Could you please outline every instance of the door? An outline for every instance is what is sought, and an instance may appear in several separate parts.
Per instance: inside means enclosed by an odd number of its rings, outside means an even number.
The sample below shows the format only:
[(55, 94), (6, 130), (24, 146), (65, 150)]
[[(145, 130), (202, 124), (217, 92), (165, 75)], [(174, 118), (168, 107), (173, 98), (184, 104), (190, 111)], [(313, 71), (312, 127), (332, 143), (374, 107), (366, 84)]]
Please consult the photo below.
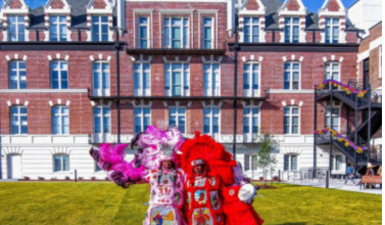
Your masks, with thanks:
[(17, 154), (11, 154), (7, 156), (8, 170), (8, 179), (20, 179), (21, 177), (21, 155)]
[(364, 64), (363, 67), (363, 87), (364, 89), (368, 88), (369, 82), (369, 70), (370, 72), (369, 58), (367, 59), (365, 59), (363, 63)]

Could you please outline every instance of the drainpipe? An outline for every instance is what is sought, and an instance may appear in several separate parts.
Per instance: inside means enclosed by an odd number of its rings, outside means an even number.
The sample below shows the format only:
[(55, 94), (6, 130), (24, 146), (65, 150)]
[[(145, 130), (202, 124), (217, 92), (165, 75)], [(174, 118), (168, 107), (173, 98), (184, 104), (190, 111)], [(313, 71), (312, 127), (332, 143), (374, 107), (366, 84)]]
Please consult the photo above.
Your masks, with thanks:
[(119, 29), (116, 29), (116, 40), (115, 44), (116, 52), (116, 72), (117, 76), (116, 80), (117, 90), (117, 126), (118, 130), (117, 135), (117, 143), (120, 144), (121, 142), (121, 124), (120, 103), (120, 49), (121, 47), (119, 41)]
[(237, 124), (237, 84), (238, 78), (237, 74), (238, 64), (238, 52), (240, 48), (239, 46), (238, 39), (238, 24), (236, 21), (235, 30), (235, 43), (234, 48), (235, 52), (234, 61), (234, 96), (233, 107), (234, 111), (233, 135), (233, 152), (234, 160), (236, 160), (236, 144)]

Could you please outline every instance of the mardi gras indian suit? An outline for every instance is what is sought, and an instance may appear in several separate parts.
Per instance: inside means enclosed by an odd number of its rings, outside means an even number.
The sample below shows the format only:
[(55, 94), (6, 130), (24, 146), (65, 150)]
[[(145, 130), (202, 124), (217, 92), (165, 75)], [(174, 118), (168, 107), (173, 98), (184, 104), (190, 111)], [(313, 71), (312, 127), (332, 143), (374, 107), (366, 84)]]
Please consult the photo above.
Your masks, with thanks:
[(187, 139), (182, 146), (182, 156), (181, 160), (182, 166), (187, 176), (185, 184), (185, 190), (187, 202), (185, 210), (185, 216), (189, 225), (262, 225), (263, 221), (252, 207), (251, 203), (255, 196), (256, 192), (254, 186), (250, 184), (243, 178), (240, 166), (233, 159), (231, 154), (226, 151), (222, 145), (216, 142), (209, 136), (196, 133), (194, 139)]
[[(126, 145), (120, 145), (112, 146), (108, 144), (101, 145), (99, 151), (95, 150), (91, 150), (91, 154), (100, 167), (108, 173), (108, 177), (120, 186), (125, 187), (140, 182), (146, 182), (150, 184), (150, 205), (146, 214), (146, 217), (143, 223), (145, 225), (186, 225), (181, 209), (184, 202), (182, 189), (184, 181), (184, 173), (179, 167), (179, 163), (176, 156), (184, 140), (181, 134), (177, 128), (173, 128), (163, 131), (155, 127), (149, 127), (146, 131), (135, 136), (131, 144), (131, 148), (138, 147), (138, 152), (135, 156), (135, 159), (128, 163), (124, 159)], [(165, 161), (173, 164), (171, 168), (166, 168), (162, 166)]]

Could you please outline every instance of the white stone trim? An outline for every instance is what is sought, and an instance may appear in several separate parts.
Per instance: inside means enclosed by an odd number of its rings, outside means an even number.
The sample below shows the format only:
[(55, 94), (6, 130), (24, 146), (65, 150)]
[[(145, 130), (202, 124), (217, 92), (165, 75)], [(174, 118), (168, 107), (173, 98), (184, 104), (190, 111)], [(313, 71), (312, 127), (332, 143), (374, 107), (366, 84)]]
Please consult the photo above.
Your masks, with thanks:
[(28, 106), (29, 102), (30, 101), (25, 100), (24, 102), (21, 102), (20, 99), (15, 99), (14, 103), (12, 103), (12, 100), (8, 100), (7, 102), (7, 105), (10, 107), (16, 105), (21, 105)]
[(102, 60), (107, 61), (111, 61), (111, 58), (113, 58), (109, 55), (104, 55), (100, 53), (96, 56), (94, 55), (90, 55), (89, 57), (91, 62)]
[(56, 60), (61, 60), (68, 61), (69, 59), (69, 55), (64, 55), (63, 57), (60, 53), (56, 53), (55, 57), (57, 58), (52, 57), (52, 55), (47, 55), (47, 57), (49, 61)]
[(281, 103), (283, 107), (290, 106), (297, 106), (301, 108), (304, 104), (304, 102), (302, 101), (297, 102), (299, 101), (295, 99), (290, 99), (290, 101), (288, 102), (285, 100), (281, 102)]
[(141, 55), (140, 53), (139, 58), (136, 57), (136, 58), (133, 56), (130, 57), (132, 61), (132, 62), (139, 63), (151, 63), (153, 56), (147, 56), (147, 60), (142, 53)]
[(281, 15), (288, 16), (297, 16), (306, 15), (306, 8), (303, 3), (302, 0), (296, 0), (298, 3), (300, 7), (298, 11), (289, 11), (287, 8), (287, 6), (290, 1), (291, 0), (286, 0), (281, 6), (278, 10), (278, 15), (281, 16)]
[[(341, 108), (343, 106), (343, 102), (341, 100), (338, 105), (337, 103), (336, 105), (336, 101), (333, 101), (332, 103), (332, 107), (335, 108)], [(330, 107), (330, 105), (328, 105), (328, 101), (323, 101), (322, 104), (325, 108)]]
[(61, 154), (70, 155), (71, 150), (70, 149), (68, 146), (54, 146), (54, 147), (50, 149), (50, 151), (52, 155)]
[(243, 62), (253, 61), (256, 62), (262, 63), (262, 62), (264, 58), (263, 56), (259, 56), (257, 60), (254, 54), (252, 54), (248, 56), (250, 57), (248, 58), (245, 56), (244, 56), (241, 58)]
[(210, 104), (206, 104), (206, 102), (204, 101), (202, 101), (202, 106), (205, 107), (217, 107), (221, 108), (223, 104), (222, 100), (221, 102), (220, 100), (218, 104), (216, 104), (215, 105), (214, 100), (210, 100)]
[(9, 55), (6, 55), (5, 57), (7, 61), (17, 60), (21, 60), (26, 61), (28, 57), (27, 55), (23, 55), (20, 59), (19, 54), (18, 55), (17, 53), (13, 55), (13, 57)]
[(339, 11), (329, 11), (328, 8), (327, 8), (331, 0), (325, 0), (323, 5), (318, 11), (319, 16), (345, 16), (346, 14), (346, 9), (341, 0), (336, 0), (338, 5), (339, 5)]
[(283, 106), (284, 107), (288, 106), (287, 105), (286, 101), (282, 101), (281, 103)]
[(187, 60), (180, 60), (180, 57), (179, 56), (175, 56), (174, 60), (173, 60), (166, 56), (163, 56), (162, 58), (164, 63), (169, 62), (183, 62), (190, 63), (192, 57), (190, 56), (187, 57)]
[(341, 57), (336, 57), (336, 55), (331, 55), (329, 59), (327, 56), (325, 56), (322, 58), (324, 62), (337, 62), (337, 61), (341, 63), (344, 61), (344, 57), (340, 56)]
[(68, 100), (65, 101), (65, 103), (65, 105), (63, 100), (62, 102), (62, 99), (57, 99), (55, 104), (54, 100), (53, 102), (52, 100), (48, 101), (48, 103), (51, 107), (55, 105), (63, 105), (69, 106), (71, 102)]
[(270, 89), (266, 91), (268, 92), (266, 93), (275, 94), (314, 94), (314, 90), (312, 89), (293, 90), (283, 89)]
[[(19, 146), (5, 146), (7, 147), (2, 147), (2, 149), (1, 149), (3, 154), (6, 155), (13, 154), (17, 154), (22, 155), (23, 153), (23, 151), (21, 147)], [(1, 157), (0, 159), (1, 161)]]
[(142, 99), (139, 101), (141, 103), (137, 104), (135, 99), (134, 101), (133, 99), (132, 103), (133, 107), (146, 107), (150, 108), (152, 107), (152, 103), (154, 102), (150, 101), (149, 102), (147, 105), (145, 104), (143, 99)]
[(252, 107), (261, 108), (263, 104), (263, 101), (258, 101), (258, 103), (257, 105), (255, 100), (250, 100), (250, 104), (247, 104), (247, 101), (242, 101), (242, 107), (244, 108), (248, 108)]
[(370, 45), (369, 49), (370, 51), (382, 45), (382, 36), (378, 38), (372, 41), (371, 41), (369, 45)]
[(206, 59), (206, 56), (202, 56), (201, 59), (203, 63), (218, 63), (220, 64), (223, 58), (224, 57), (220, 56), (216, 59), (215, 60), (214, 55), (210, 55), (210, 58), (208, 59)]
[(106, 101), (108, 100), (104, 101), (103, 99), (100, 99), (99, 102), (91, 101), (90, 102), (91, 106), (94, 107), (98, 106), (105, 107), (111, 107), (112, 103), (112, 101)]

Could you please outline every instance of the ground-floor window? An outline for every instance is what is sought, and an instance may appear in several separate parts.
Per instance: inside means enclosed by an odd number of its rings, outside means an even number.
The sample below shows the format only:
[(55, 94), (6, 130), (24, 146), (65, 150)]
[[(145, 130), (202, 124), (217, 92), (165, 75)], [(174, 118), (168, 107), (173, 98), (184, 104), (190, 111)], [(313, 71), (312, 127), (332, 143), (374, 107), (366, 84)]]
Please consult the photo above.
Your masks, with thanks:
[(253, 170), (257, 170), (257, 156), (255, 155), (245, 155), (244, 162), (244, 170), (246, 171)]
[(296, 171), (298, 167), (298, 155), (290, 154), (286, 154), (288, 155), (284, 155), (284, 171)]
[(53, 156), (54, 158), (54, 172), (65, 171), (69, 171), (69, 155), (65, 154), (57, 154)]

